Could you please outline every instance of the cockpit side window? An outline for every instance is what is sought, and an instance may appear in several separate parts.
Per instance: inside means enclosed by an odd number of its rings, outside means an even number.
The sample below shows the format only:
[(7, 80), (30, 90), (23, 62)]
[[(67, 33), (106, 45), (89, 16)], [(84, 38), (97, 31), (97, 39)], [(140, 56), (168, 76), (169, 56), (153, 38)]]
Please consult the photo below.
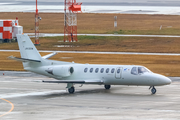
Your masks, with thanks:
[(151, 72), (151, 71), (144, 67), (133, 67), (131, 71), (131, 74), (135, 75), (142, 74), (146, 72)]
[(131, 71), (131, 74), (136, 75), (138, 74), (137, 69), (137, 67), (133, 67)]
[(138, 67), (138, 73), (141, 74), (147, 72), (149, 72), (149, 70), (148, 70), (144, 67)]

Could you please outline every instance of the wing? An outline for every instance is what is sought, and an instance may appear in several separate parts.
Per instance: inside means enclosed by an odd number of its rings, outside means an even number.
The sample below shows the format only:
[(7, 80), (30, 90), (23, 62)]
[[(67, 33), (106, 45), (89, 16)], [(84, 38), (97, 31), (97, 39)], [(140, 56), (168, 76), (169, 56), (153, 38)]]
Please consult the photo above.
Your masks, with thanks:
[(70, 83), (83, 84), (103, 84), (104, 83), (103, 80), (57, 80), (55, 81), (43, 81), (41, 82), (50, 83)]
[(49, 54), (42, 57), (42, 58), (47, 59), (57, 54), (56, 52)]
[(14, 60), (24, 62), (42, 62), (38, 60), (27, 59), (23, 58), (19, 58), (11, 56), (7, 57), (12, 60)]

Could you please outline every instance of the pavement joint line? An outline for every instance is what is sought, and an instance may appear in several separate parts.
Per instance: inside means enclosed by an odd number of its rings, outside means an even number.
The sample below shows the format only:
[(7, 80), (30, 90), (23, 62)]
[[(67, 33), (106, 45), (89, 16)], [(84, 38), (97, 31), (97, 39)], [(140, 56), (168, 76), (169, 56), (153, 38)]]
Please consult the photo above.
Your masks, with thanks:
[(4, 101), (5, 101), (11, 104), (11, 109), (7, 112), (4, 114), (0, 115), (0, 118), (8, 114), (13, 111), (14, 107), (14, 104), (7, 100), (3, 98), (0, 98), (1, 99)]

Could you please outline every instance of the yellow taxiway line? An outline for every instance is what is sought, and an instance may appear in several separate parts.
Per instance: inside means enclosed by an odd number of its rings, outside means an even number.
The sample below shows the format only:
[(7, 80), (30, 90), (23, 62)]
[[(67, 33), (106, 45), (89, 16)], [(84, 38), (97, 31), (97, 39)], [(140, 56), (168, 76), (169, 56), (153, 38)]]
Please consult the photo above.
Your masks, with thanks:
[(2, 100), (7, 102), (11, 104), (11, 109), (9, 111), (4, 114), (0, 115), (0, 117), (4, 116), (8, 114), (13, 111), (14, 107), (14, 104), (9, 101), (5, 99), (1, 98)]

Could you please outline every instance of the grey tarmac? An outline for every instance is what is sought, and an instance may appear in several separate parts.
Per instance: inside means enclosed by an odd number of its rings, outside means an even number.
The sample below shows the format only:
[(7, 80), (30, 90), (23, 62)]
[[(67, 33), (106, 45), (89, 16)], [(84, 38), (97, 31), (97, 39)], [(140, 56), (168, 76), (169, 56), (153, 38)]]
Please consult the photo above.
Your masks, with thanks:
[(66, 84), (56, 84), (42, 83), (41, 80), (52, 80), (52, 78), (49, 78), (29, 72), (4, 71), (0, 71), (0, 98), (6, 99), (14, 105), (14, 109), (7, 114), (1, 117), (1, 116), (9, 111), (12, 107), (12, 105), (2, 99), (0, 99), (0, 120), (38, 120), (50, 120), (48, 119), (57, 120), (122, 120), (132, 120), (136, 119), (141, 120), (180, 120), (180, 77), (169, 77), (173, 81), (171, 85), (166, 86), (162, 86), (156, 87), (158, 93), (153, 96), (147, 86), (114, 86), (109, 90), (105, 90), (103, 86), (97, 85), (83, 85), (83, 87), (78, 87), (81, 85), (75, 85), (76, 89), (75, 94), (69, 94), (66, 90)]

